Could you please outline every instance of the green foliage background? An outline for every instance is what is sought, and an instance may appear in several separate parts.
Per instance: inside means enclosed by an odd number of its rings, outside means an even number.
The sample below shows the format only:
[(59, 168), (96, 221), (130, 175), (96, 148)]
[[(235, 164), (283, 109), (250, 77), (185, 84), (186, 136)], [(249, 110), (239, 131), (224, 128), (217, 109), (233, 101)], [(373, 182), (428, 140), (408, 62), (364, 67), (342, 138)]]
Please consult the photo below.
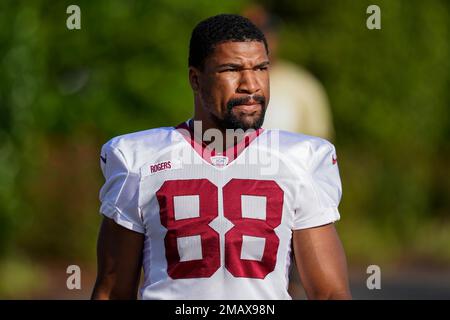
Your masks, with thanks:
[[(187, 80), (187, 57), (190, 32), (197, 22), (206, 17), (223, 12), (239, 13), (248, 1), (173, 0), (129, 1), (6, 1), (0, 2), (0, 262), (0, 277), (5, 278), (1, 265), (11, 266), (10, 261), (21, 261), (18, 265), (36, 265), (49, 261), (78, 261), (95, 265), (95, 241), (100, 220), (97, 195), (103, 181), (99, 169), (98, 155), (101, 145), (111, 137), (133, 131), (176, 124), (191, 116), (192, 96)], [(307, 67), (325, 85), (332, 107), (344, 194), (340, 209), (342, 218), (338, 225), (351, 264), (372, 263), (423, 265), (450, 265), (450, 175), (449, 58), (449, 2), (444, 0), (420, 1), (393, 0), (359, 1), (268, 0), (262, 2), (282, 19), (281, 56)], [(79, 4), (82, 14), (82, 30), (72, 32), (66, 28), (66, 8), (71, 4)], [(371, 4), (380, 5), (382, 15), (382, 30), (366, 29), (366, 8)], [(10, 289), (0, 285), (0, 294)]]

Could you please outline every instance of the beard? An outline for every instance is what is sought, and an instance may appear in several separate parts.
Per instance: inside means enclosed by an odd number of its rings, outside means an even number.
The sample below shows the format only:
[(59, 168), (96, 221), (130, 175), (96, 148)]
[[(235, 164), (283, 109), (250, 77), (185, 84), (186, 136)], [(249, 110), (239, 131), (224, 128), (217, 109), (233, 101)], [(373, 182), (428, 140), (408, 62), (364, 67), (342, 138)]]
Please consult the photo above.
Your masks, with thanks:
[[(263, 125), (266, 109), (266, 100), (264, 96), (260, 95), (249, 95), (249, 96), (241, 98), (230, 99), (226, 104), (227, 110), (225, 114), (223, 119), (219, 120), (220, 122), (220, 126), (225, 129), (235, 129), (233, 130), (241, 129), (245, 131), (251, 129), (257, 130)], [(235, 113), (233, 112), (233, 108), (239, 105), (243, 105), (247, 103), (252, 99), (258, 104), (262, 107), (260, 113), (254, 116), (249, 121), (245, 119), (251, 116), (246, 116), (239, 112)]]

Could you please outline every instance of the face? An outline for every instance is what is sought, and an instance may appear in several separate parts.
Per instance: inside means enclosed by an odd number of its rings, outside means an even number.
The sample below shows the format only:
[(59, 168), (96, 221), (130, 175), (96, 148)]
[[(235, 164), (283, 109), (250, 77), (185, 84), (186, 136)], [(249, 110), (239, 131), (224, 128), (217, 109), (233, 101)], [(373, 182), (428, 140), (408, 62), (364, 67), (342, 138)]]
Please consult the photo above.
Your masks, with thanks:
[(245, 42), (225, 42), (216, 46), (213, 53), (205, 59), (203, 71), (190, 67), (190, 81), (194, 90), (196, 106), (196, 118), (221, 129), (258, 129), (263, 123), (266, 107), (269, 101), (269, 59), (263, 42), (255, 41)]

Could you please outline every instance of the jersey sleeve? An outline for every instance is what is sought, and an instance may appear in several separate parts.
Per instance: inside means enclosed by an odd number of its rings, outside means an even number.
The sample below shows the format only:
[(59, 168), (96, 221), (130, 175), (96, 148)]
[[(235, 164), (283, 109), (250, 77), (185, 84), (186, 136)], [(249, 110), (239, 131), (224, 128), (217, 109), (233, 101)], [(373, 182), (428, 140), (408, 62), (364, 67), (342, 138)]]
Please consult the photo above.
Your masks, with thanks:
[(331, 143), (327, 142), (321, 144), (313, 153), (308, 168), (303, 176), (300, 180), (300, 189), (298, 195), (298, 203), (296, 207), (294, 219), (294, 229), (302, 229), (314, 227), (334, 222), (340, 219), (338, 208), (342, 193), (341, 182), (338, 169), (336, 152), (334, 147)]
[(118, 149), (113, 147), (109, 141), (102, 148), (100, 161), (101, 169), (105, 179), (105, 182), (100, 191), (100, 200), (101, 202), (100, 213), (112, 219), (118, 224), (126, 228), (140, 233), (144, 233), (145, 229), (140, 212), (139, 205), (139, 175), (130, 171), (128, 167), (123, 153)]

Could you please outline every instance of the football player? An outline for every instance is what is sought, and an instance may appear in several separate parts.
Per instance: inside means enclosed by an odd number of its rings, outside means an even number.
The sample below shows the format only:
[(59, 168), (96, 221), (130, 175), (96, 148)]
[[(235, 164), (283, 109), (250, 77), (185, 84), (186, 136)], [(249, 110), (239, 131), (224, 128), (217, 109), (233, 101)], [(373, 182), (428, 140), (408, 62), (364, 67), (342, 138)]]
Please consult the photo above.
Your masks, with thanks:
[[(340, 218), (338, 207), (341, 195), (341, 185), (334, 146), (324, 139), (282, 131), (261, 129), (269, 99), (269, 63), (267, 42), (261, 31), (247, 19), (237, 15), (221, 14), (207, 19), (199, 23), (192, 32), (189, 51), (189, 79), (194, 95), (194, 116), (178, 126), (151, 129), (114, 138), (104, 145), (101, 152), (101, 167), (106, 180), (100, 192), (101, 212), (104, 216), (98, 240), (98, 275), (92, 295), (93, 299), (153, 299), (291, 299), (288, 293), (288, 275), (294, 259), (307, 296), (311, 299), (350, 299), (345, 254), (333, 223)], [(142, 285), (138, 291), (142, 267), (145, 274)]]

